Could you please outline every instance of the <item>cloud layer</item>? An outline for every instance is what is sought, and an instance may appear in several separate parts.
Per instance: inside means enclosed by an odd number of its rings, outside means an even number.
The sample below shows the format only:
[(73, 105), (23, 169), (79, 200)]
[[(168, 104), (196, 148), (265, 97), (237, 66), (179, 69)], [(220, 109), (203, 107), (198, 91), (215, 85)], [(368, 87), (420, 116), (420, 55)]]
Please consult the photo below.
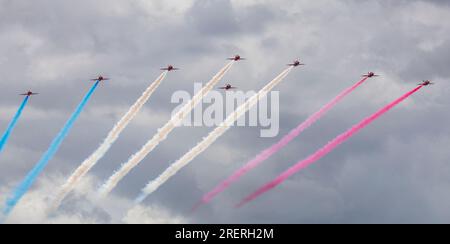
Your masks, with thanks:
[[(450, 7), (446, 1), (387, 1), (321, 0), (317, 1), (261, 0), (242, 1), (232, 0), (127, 1), (111, 0), (87, 1), (18, 1), (0, 0), (0, 84), (2, 88), (0, 99), (0, 128), (5, 128), (20, 102), (18, 94), (30, 89), (42, 94), (33, 98), (0, 157), (0, 186), (2, 199), (19, 182), (39, 158), (90, 86), (89, 79), (101, 74), (113, 77), (111, 82), (102, 84), (39, 182), (18, 207), (9, 221), (13, 223), (160, 223), (415, 223), (419, 222), (448, 223), (450, 218), (448, 190), (450, 186), (449, 116), (449, 80), (450, 22)], [(170, 74), (141, 113), (93, 171), (84, 186), (92, 193), (104, 179), (142, 145), (168, 119), (175, 105), (170, 103), (171, 93), (181, 89), (193, 92), (193, 82), (205, 82), (226, 63), (224, 59), (237, 53), (250, 59), (235, 66), (224, 80), (244, 90), (258, 90), (283, 69), (285, 64), (299, 56), (308, 66), (294, 71), (278, 89), (281, 93), (281, 137), (343, 89), (358, 80), (360, 75), (373, 70), (383, 76), (370, 81), (289, 146), (193, 216), (187, 214), (200, 197), (261, 150), (280, 138), (259, 138), (259, 128), (234, 128), (139, 207), (127, 212), (128, 208), (146, 182), (160, 174), (169, 164), (202, 139), (213, 128), (179, 128), (120, 184), (107, 203), (92, 204), (92, 196), (73, 195), (64, 205), (60, 212), (49, 218), (37, 215), (60, 184), (100, 142), (141, 93), (160, 74), (158, 69), (170, 63), (183, 68), (180, 72)], [(438, 85), (424, 90), (377, 122), (317, 164), (291, 179), (276, 190), (244, 208), (236, 210), (231, 207), (240, 199), (360, 120), (411, 88), (422, 79), (434, 79)]]

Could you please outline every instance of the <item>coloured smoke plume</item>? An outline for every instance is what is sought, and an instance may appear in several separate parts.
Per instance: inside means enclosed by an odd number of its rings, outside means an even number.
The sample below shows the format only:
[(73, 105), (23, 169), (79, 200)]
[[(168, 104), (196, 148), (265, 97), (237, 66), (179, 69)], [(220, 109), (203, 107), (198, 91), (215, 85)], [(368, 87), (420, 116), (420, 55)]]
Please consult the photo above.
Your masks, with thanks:
[(98, 161), (104, 156), (118, 138), (123, 130), (127, 127), (128, 124), (132, 121), (152, 95), (160, 85), (166, 76), (167, 75), (167, 71), (161, 74), (144, 92), (114, 127), (109, 133), (100, 146), (76, 169), (59, 191), (56, 196), (53, 202), (52, 206), (52, 210), (57, 209), (66, 196), (73, 190), (76, 185), (87, 173), (91, 168), (95, 166)]
[(421, 85), (416, 88), (402, 96), (401, 97), (372, 115), (363, 120), (344, 133), (337, 137), (315, 153), (310, 156), (304, 160), (299, 162), (295, 165), (283, 173), (274, 180), (265, 185), (255, 192), (247, 197), (237, 205), (238, 208), (253, 200), (284, 182), (287, 179), (294, 174), (307, 167), (317, 161), (331, 152), (337, 147), (346, 141), (362, 129), (370, 124), (400, 103), (415, 93), (423, 87), (423, 85)]
[(36, 180), (40, 174), (45, 168), (50, 160), (51, 160), (58, 150), (63, 141), (68, 134), (89, 100), (98, 86), (100, 81), (96, 81), (95, 83), (88, 92), (64, 126), (58, 134), (54, 139), (48, 149), (37, 164), (35, 166), (27, 175), (17, 188), (14, 190), (12, 194), (7, 200), (3, 210), (3, 215), (2, 217), (6, 218), (11, 212), (20, 200), (26, 193)]
[(268, 93), (288, 75), (292, 69), (292, 66), (284, 71), (269, 83), (266, 86), (240, 106), (225, 120), (196, 146), (174, 163), (167, 168), (159, 177), (149, 183), (142, 191), (141, 195), (136, 199), (136, 203), (142, 202), (148, 195), (152, 193), (184, 167), (202, 152), (209, 147), (233, 125), (236, 120), (247, 112), (252, 107), (258, 103), (260, 99), (266, 97)]
[(311, 126), (330, 110), (344, 98), (365, 82), (369, 78), (367, 77), (365, 78), (346, 89), (318, 111), (284, 137), (278, 142), (269, 148), (263, 151), (253, 159), (249, 161), (246, 165), (241, 168), (234, 173), (227, 179), (221, 183), (215, 188), (210, 192), (204, 195), (199, 204), (194, 207), (194, 210), (202, 204), (205, 204), (211, 201), (215, 196), (219, 194), (225, 190), (233, 183), (248, 172), (253, 169), (279, 151), (290, 143), (294, 139), (299, 136), (302, 132)]
[(7, 130), (5, 132), (0, 141), (0, 152), (2, 151), (7, 142), (9, 138), (11, 133), (16, 125), (21, 115), (23, 110), (28, 102), (29, 98), (29, 96), (26, 96), (20, 106), (12, 120), (8, 126)]
[(114, 173), (104, 184), (100, 189), (100, 195), (103, 197), (110, 193), (123, 178), (147, 156), (158, 144), (165, 140), (172, 130), (176, 128), (202, 100), (217, 84), (231, 68), (235, 61), (231, 61), (214, 76), (187, 104), (182, 107), (180, 111), (175, 114), (162, 128), (158, 129), (158, 131), (137, 153), (130, 157), (128, 161), (121, 166), (119, 170)]

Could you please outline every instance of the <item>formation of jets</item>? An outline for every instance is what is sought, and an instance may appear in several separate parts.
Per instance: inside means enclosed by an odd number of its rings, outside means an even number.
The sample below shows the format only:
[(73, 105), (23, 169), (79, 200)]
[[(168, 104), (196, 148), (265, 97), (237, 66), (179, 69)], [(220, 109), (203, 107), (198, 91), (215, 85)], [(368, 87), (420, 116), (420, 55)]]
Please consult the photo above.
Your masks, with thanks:
[[(298, 59), (292, 62), (292, 63), (286, 65), (290, 66), (295, 67), (306, 65), (303, 63)], [(181, 70), (180, 69), (173, 66), (174, 65), (169, 65), (165, 68), (161, 68), (161, 70), (170, 72), (171, 71)], [(218, 88), (227, 91), (234, 89), (238, 89), (230, 84), (226, 84), (225, 86)], [(228, 58), (228, 60), (238, 61), (247, 59), (243, 58), (239, 55), (236, 55), (233, 57)], [(421, 82), (423, 83), (417, 84), (419, 85), (426, 86), (432, 85), (436, 84), (429, 80), (425, 80)], [(102, 77), (104, 76), (100, 76), (98, 77), (90, 80), (93, 81), (105, 81), (110, 80), (110, 78)], [(368, 73), (362, 76), (363, 77), (371, 78), (373, 77), (377, 77), (380, 75), (378, 75), (373, 72), (368, 72)], [(30, 96), (37, 95), (40, 93), (35, 93), (31, 91), (18, 95), (26, 96)]]

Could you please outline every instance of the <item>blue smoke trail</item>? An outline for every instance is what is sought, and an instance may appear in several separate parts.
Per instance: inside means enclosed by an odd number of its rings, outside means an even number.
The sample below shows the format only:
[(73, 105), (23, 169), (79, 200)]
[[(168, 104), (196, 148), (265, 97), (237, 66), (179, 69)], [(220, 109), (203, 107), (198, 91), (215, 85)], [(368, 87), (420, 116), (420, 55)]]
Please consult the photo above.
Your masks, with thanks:
[(2, 137), (0, 141), (0, 152), (2, 151), (5, 145), (9, 138), (11, 133), (16, 125), (21, 115), (23, 110), (27, 103), (29, 99), (29, 96), (26, 96), (15, 115), (9, 125), (7, 129)]
[(46, 166), (55, 154), (59, 148), (62, 142), (67, 135), (74, 123), (77, 119), (100, 82), (98, 80), (92, 87), (80, 103), (75, 111), (62, 129), (53, 141), (47, 151), (40, 160), (35, 166), (28, 174), (19, 186), (15, 190), (12, 195), (7, 199), (6, 204), (3, 210), (3, 219), (5, 219), (11, 212), (20, 200), (29, 189)]

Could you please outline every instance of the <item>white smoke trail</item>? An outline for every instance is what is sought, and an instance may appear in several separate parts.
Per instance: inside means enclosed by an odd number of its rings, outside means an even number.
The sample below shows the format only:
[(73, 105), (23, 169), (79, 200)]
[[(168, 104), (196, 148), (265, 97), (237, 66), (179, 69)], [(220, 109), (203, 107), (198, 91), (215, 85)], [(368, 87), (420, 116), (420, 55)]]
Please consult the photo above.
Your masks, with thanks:
[(151, 96), (159, 86), (166, 76), (167, 75), (167, 71), (161, 74), (144, 92), (115, 126), (94, 153), (93, 153), (77, 168), (67, 181), (61, 188), (57, 194), (52, 204), (52, 210), (58, 208), (61, 203), (67, 195), (73, 190), (76, 185), (99, 160), (103, 157), (113, 144), (118, 138), (120, 134), (127, 126), (138, 113)]
[(232, 61), (219, 71), (187, 104), (182, 107), (180, 111), (175, 114), (162, 128), (158, 129), (158, 131), (139, 151), (129, 158), (129, 159), (126, 163), (122, 164), (121, 168), (112, 175), (103, 185), (100, 189), (100, 196), (104, 197), (112, 191), (120, 181), (150, 153), (158, 144), (167, 138), (168, 134), (182, 122), (186, 117), (203, 99), (217, 84), (224, 76), (234, 63), (236, 61)]
[(142, 191), (141, 195), (136, 199), (136, 203), (142, 202), (147, 196), (155, 191), (168, 180), (206, 149), (229, 129), (239, 117), (245, 114), (249, 109), (257, 104), (259, 100), (267, 96), (268, 93), (287, 76), (292, 69), (292, 66), (284, 71), (257, 93), (240, 106), (223, 122), (197, 145), (167, 169), (157, 178), (149, 183)]

